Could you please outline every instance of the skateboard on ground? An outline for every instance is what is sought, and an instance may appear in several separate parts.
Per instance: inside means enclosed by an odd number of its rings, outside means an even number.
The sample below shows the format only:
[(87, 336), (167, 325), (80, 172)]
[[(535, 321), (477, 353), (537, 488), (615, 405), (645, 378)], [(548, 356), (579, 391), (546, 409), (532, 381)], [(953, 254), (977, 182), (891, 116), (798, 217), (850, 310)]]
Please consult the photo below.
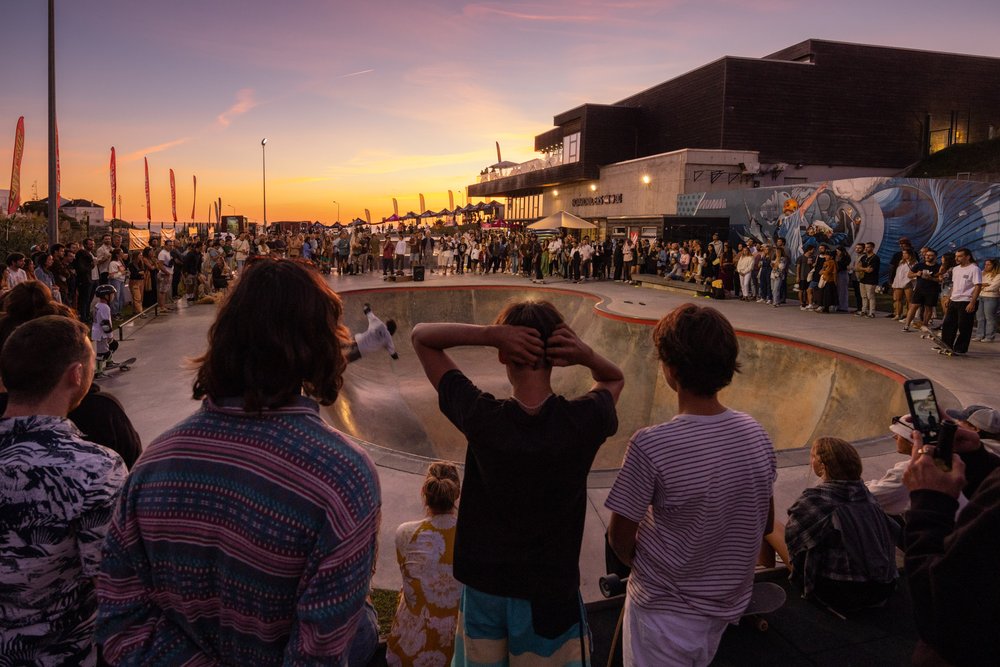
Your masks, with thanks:
[(952, 346), (948, 344), (935, 332), (925, 326), (921, 326), (920, 329), (922, 339), (930, 339), (935, 343), (938, 353), (951, 357), (956, 353)]
[(112, 362), (116, 364), (109, 367), (106, 366), (103, 372), (95, 373), (94, 378), (107, 378), (110, 371), (126, 372), (130, 370), (132, 365), (137, 361), (137, 357), (132, 357), (120, 362)]

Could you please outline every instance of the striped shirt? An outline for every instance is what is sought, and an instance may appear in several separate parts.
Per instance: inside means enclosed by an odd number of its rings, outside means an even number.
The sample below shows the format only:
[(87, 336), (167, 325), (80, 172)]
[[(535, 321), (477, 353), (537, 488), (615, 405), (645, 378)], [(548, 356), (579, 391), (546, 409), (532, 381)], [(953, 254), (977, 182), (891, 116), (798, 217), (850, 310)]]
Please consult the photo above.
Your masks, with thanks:
[(630, 441), (621, 470), (605, 504), (608, 509), (639, 524), (628, 594), (642, 608), (736, 621), (750, 600), (755, 563), (764, 532), (777, 465), (771, 440), (761, 426), (750, 416), (730, 409), (717, 415), (705, 416), (682, 414), (665, 423), (637, 431)]
[(123, 665), (229, 664), (262, 667), (270, 665), (341, 664), (362, 613), (375, 557), (381, 495), (376, 471), (369, 457), (321, 420), (316, 403), (301, 397), (296, 404), (259, 414), (205, 402), (203, 408), (158, 438), (143, 454), (130, 475), (107, 538), (98, 589), (98, 637), (109, 663)]

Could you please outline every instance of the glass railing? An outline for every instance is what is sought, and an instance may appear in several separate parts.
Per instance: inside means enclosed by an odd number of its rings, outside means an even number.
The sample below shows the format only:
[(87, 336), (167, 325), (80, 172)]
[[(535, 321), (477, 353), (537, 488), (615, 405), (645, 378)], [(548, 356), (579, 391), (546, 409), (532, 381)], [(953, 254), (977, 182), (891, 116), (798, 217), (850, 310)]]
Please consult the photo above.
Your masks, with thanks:
[(477, 183), (488, 182), (520, 174), (528, 173), (548, 168), (562, 165), (564, 163), (562, 151), (545, 156), (547, 157), (538, 158), (521, 163), (511, 167), (501, 168), (491, 168), (486, 170), (477, 177)]

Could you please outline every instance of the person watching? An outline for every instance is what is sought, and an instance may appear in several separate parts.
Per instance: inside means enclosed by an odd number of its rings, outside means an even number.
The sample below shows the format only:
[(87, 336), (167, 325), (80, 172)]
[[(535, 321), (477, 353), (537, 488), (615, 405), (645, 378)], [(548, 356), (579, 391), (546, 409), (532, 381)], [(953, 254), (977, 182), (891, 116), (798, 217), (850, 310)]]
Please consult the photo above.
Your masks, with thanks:
[(8, 393), (0, 428), (0, 467), (3, 479), (0, 489), (3, 528), (0, 532), (0, 598), (0, 647), (5, 661), (28, 665), (96, 665), (97, 657), (94, 635), (96, 600), (94, 583), (101, 557), (101, 549), (116, 499), (128, 474), (122, 458), (109, 449), (85, 440), (67, 416), (88, 394), (96, 361), (84, 324), (59, 315), (47, 315), (22, 324), (7, 339), (0, 354), (0, 374)]
[(899, 526), (885, 514), (861, 480), (862, 462), (857, 452), (847, 441), (831, 437), (820, 437), (814, 441), (810, 454), (810, 463), (814, 473), (822, 479), (819, 485), (806, 489), (788, 511), (789, 518), (785, 530), (785, 539), (791, 560), (792, 580), (802, 587), (805, 598), (813, 598), (842, 613), (880, 604), (893, 593), (896, 581), (895, 548)]
[(370, 456), (320, 419), (318, 404), (332, 405), (341, 390), (346, 361), (340, 347), (349, 337), (341, 322), (342, 304), (317, 271), (295, 260), (261, 260), (249, 263), (210, 328), (208, 350), (193, 362), (198, 366), (192, 396), (204, 400), (201, 408), (156, 439), (134, 468), (108, 533), (99, 583), (98, 637), (110, 664), (174, 665), (202, 661), (262, 667), (285, 664), (365, 664), (375, 650), (377, 634), (373, 610), (366, 603), (375, 556), (381, 504), (378, 476)]
[(451, 664), (462, 587), (453, 577), (453, 557), (457, 517), (457, 504), (461, 489), (458, 469), (453, 463), (437, 462), (429, 466), (420, 492), (427, 515), (425, 519), (401, 524), (395, 533), (396, 556), (404, 583), (387, 642), (386, 661), (390, 667), (443, 667)]
[(631, 438), (620, 471), (605, 504), (612, 513), (608, 530), (609, 543), (620, 560), (633, 569), (628, 582), (623, 625), (623, 653), (625, 665), (707, 665), (712, 661), (725, 627), (739, 618), (750, 602), (755, 565), (764, 535), (773, 529), (772, 487), (776, 477), (776, 459), (772, 442), (763, 427), (749, 415), (726, 408), (718, 399), (718, 391), (729, 385), (738, 367), (739, 344), (731, 324), (716, 310), (685, 303), (660, 320), (652, 337), (666, 383), (678, 395), (678, 414), (671, 421), (637, 431)]
[[(924, 444), (920, 432), (914, 432), (911, 464), (904, 475), (904, 481), (910, 492), (910, 506), (904, 533), (905, 569), (920, 641), (914, 655), (915, 664), (994, 665), (1000, 652), (1000, 634), (996, 631), (1000, 616), (1000, 577), (996, 565), (996, 556), (1000, 551), (1000, 458), (986, 450), (975, 432), (961, 427), (956, 430), (951, 470), (946, 470), (933, 458), (934, 447)], [(969, 498), (969, 504), (954, 518), (962, 492)]]
[[(624, 384), (622, 370), (581, 341), (551, 303), (526, 301), (507, 304), (492, 326), (445, 323), (420, 323), (412, 331), (413, 348), (439, 398), (440, 411), (468, 438), (462, 508), (458, 516), (454, 565), (455, 578), (464, 584), (453, 665), (506, 664), (512, 660), (533, 664), (572, 664), (589, 660), (585, 614), (579, 592), (579, 559), (587, 502), (586, 479), (598, 449), (617, 428), (616, 402)], [(503, 401), (478, 389), (455, 364), (446, 350), (459, 346), (495, 347), (513, 388), (513, 396)], [(551, 382), (552, 368), (577, 365), (589, 368), (595, 383), (588, 394), (571, 400), (553, 393)]]

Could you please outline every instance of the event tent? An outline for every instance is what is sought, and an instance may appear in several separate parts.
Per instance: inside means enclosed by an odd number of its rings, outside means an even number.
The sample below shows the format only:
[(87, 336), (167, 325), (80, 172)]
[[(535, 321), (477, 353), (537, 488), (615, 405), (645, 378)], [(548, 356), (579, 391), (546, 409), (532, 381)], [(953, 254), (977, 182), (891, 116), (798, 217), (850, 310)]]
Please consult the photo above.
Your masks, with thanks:
[(581, 218), (565, 211), (558, 212), (531, 224), (526, 228), (532, 230), (549, 230), (562, 228), (583, 229), (593, 229), (598, 226)]

